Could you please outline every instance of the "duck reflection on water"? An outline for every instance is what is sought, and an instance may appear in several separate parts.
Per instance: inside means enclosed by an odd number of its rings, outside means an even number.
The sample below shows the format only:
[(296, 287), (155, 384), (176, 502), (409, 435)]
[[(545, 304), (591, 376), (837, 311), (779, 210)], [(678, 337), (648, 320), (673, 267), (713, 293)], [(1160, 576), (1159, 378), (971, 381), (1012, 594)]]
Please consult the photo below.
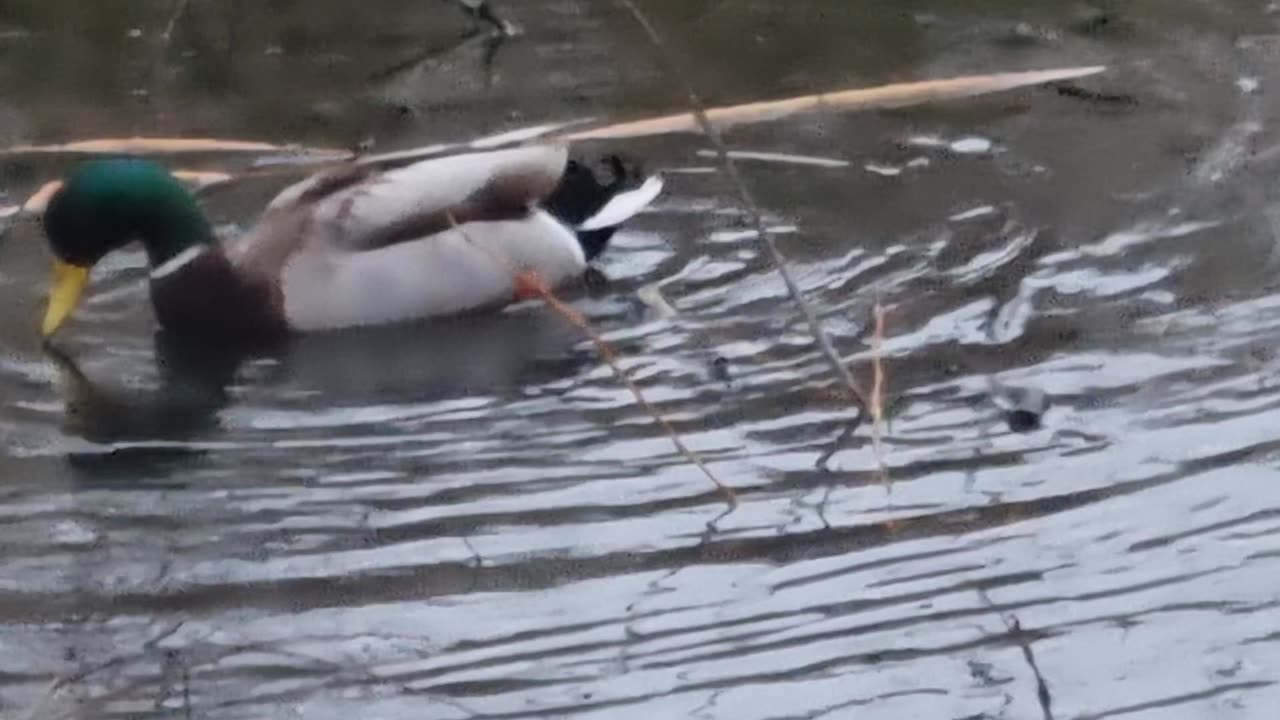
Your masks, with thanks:
[(69, 350), (54, 342), (46, 343), (46, 353), (59, 370), (63, 388), (65, 432), (92, 444), (71, 449), (67, 455), (76, 467), (91, 474), (126, 481), (153, 466), (189, 462), (215, 450), (224, 435), (221, 414), (241, 396), (268, 398), (262, 402), (308, 408), (359, 408), (374, 405), (427, 403), (472, 395), (521, 395), (530, 387), (571, 377), (599, 361), (579, 330), (546, 308), (523, 306), (497, 314), (481, 314), (293, 337), (267, 346), (225, 346), (201, 343), (160, 330), (152, 336), (156, 379), (142, 387), (125, 387), (120, 381), (87, 375)]

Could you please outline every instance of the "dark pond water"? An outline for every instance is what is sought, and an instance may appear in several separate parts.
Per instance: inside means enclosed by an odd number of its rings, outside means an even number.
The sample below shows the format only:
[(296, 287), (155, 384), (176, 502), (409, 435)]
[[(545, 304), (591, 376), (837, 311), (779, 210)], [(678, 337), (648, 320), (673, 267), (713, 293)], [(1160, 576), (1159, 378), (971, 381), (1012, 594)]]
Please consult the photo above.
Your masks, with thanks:
[[(240, 363), (155, 345), (140, 253), (114, 257), (61, 346), (82, 373), (42, 352), (36, 337), (49, 257), (34, 226), (13, 221), (0, 242), (0, 710), (3, 718), (1033, 718), (1272, 718), (1280, 696), (1280, 452), (1278, 234), (1280, 12), (1265, 0), (784, 2), (667, 0), (645, 4), (694, 84), (715, 104), (971, 72), (1108, 64), (1112, 70), (1065, 93), (1047, 87), (909, 111), (802, 117), (730, 133), (736, 149), (824, 159), (820, 162), (743, 160), (740, 167), (840, 350), (868, 378), (868, 321), (876, 296), (888, 307), (886, 367), (893, 411), (883, 451), (892, 491), (880, 482), (868, 427), (846, 434), (850, 414), (703, 140), (688, 135), (633, 140), (619, 148), (669, 172), (668, 193), (620, 237), (604, 262), (609, 288), (575, 302), (607, 334), (647, 393), (743, 501), (707, 532), (726, 507), (565, 321), (538, 307), (430, 326), (317, 339)], [(459, 139), (551, 120), (673, 112), (682, 101), (631, 19), (612, 3), (571, 0), (502, 3), (524, 34), (498, 49), (489, 71), (459, 9), (439, 0), (0, 1), (0, 141), (10, 143), (135, 134), (213, 135), (347, 147), (371, 137), (380, 149)], [(15, 203), (73, 162), (58, 155), (0, 160), (0, 191)], [(210, 213), (231, 231), (246, 224), (279, 185), (247, 183), (209, 197)], [(1011, 430), (1001, 406), (1010, 388), (1043, 391), (1053, 404), (1038, 428)], [(679, 314), (659, 318), (637, 297), (656, 285)], [(244, 159), (213, 156), (186, 165), (226, 167)], [(1045, 712), (1029, 652), (1052, 702)]]

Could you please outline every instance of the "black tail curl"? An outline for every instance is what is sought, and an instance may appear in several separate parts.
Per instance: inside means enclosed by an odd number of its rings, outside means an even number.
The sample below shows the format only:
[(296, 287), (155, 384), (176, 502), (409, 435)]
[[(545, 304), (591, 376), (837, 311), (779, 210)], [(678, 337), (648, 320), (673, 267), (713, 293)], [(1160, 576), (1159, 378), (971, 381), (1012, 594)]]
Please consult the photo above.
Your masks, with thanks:
[(620, 193), (638, 188), (645, 182), (646, 174), (638, 163), (629, 163), (616, 153), (601, 157), (600, 162), (613, 178), (608, 182), (601, 182), (593, 169), (579, 159), (570, 159), (560, 183), (544, 205), (545, 209), (562, 222), (574, 229), (587, 259), (592, 260), (603, 252), (618, 227), (614, 226), (590, 230), (578, 230), (579, 226), (598, 212), (613, 198)]

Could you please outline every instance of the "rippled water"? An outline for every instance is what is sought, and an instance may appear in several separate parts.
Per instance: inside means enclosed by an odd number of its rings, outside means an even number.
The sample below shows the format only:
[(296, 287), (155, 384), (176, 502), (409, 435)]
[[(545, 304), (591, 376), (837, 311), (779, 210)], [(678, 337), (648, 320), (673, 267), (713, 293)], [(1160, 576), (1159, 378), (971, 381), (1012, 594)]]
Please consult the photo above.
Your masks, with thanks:
[[(637, 382), (743, 501), (732, 514), (568, 324), (536, 305), (488, 317), (301, 341), (281, 353), (240, 361), (156, 343), (139, 253), (112, 262), (56, 357), (41, 352), (35, 333), (48, 259), (36, 228), (14, 221), (0, 242), (0, 554), (0, 716), (7, 718), (935, 718), (1272, 717), (1280, 656), (1280, 394), (1275, 383), (1280, 297), (1276, 289), (1279, 16), (1267, 2), (975, 3), (648, 3), (707, 98), (725, 102), (960, 73), (1107, 63), (1111, 71), (1066, 90), (1044, 88), (905, 112), (807, 117), (733, 132), (728, 138), (798, 277), (861, 378), (869, 378), (867, 328), (876, 297), (888, 308), (887, 369), (892, 411), (883, 453), (893, 484), (882, 484), (867, 427), (848, 432), (850, 415), (702, 139), (687, 136), (634, 141), (622, 148), (669, 172), (669, 192), (619, 238), (603, 264), (609, 287), (574, 301), (614, 342)], [(250, 3), (191, 0), (165, 43), (169, 3), (0, 2), (0, 133), (5, 141), (58, 141), (104, 134), (209, 134), (344, 146), (372, 137), (384, 149), (591, 115), (637, 116), (681, 107), (639, 32), (613, 4), (571, 0), (502, 4), (524, 31), (484, 68), (479, 44), (450, 45), (466, 23), (447, 3)], [(15, 203), (71, 161), (59, 156), (0, 160), (0, 191)], [(255, 182), (209, 197), (217, 222), (242, 227), (275, 188)], [(1011, 428), (1004, 407), (1017, 390), (1044, 391), (1052, 404), (1039, 428)], [(661, 318), (637, 294), (655, 283), (678, 314)]]

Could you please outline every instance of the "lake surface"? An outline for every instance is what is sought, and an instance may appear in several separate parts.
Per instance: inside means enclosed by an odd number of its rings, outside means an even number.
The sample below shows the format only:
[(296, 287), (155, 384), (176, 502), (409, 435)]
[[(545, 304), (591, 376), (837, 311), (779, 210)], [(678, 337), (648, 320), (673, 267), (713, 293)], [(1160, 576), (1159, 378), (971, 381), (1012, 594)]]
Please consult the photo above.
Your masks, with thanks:
[[(801, 284), (860, 380), (871, 381), (869, 324), (876, 299), (888, 310), (883, 351), (890, 411), (879, 466), (868, 425), (857, 426), (704, 139), (690, 135), (630, 140), (615, 148), (668, 173), (667, 193), (618, 237), (602, 266), (609, 282), (573, 304), (604, 332), (639, 385), (742, 501), (733, 513), (566, 321), (536, 304), (485, 317), (304, 340), (281, 352), (246, 359), (196, 355), (156, 340), (140, 252), (117, 254), (98, 271), (93, 297), (59, 341), (63, 359), (42, 352), (37, 335), (49, 257), (35, 225), (9, 220), (0, 249), (0, 718), (733, 718), (1271, 718), (1280, 702), (1280, 257), (1279, 11), (1265, 0), (792, 2), (643, 2), (690, 80), (713, 105), (968, 73), (1107, 64), (1109, 72), (1064, 88), (1039, 88), (890, 113), (812, 115), (730, 132), (733, 149), (769, 155), (739, 162)], [(523, 34), (498, 48), (489, 67), (459, 8), (437, 0), (108, 2), (0, 0), (0, 143), (51, 142), (116, 135), (208, 135), (327, 146), (393, 149), (590, 116), (628, 118), (681, 110), (683, 99), (631, 18), (613, 3), (569, 0), (500, 3)], [(75, 161), (59, 154), (0, 158), (0, 204), (18, 202)], [(248, 224), (284, 180), (247, 182), (208, 196), (209, 213), (229, 233)], [(1028, 391), (1051, 403), (1038, 425), (1009, 415), (1009, 401)], [(184, 167), (234, 168), (245, 156), (183, 157)], [(677, 312), (667, 318), (639, 298), (655, 286)]]

